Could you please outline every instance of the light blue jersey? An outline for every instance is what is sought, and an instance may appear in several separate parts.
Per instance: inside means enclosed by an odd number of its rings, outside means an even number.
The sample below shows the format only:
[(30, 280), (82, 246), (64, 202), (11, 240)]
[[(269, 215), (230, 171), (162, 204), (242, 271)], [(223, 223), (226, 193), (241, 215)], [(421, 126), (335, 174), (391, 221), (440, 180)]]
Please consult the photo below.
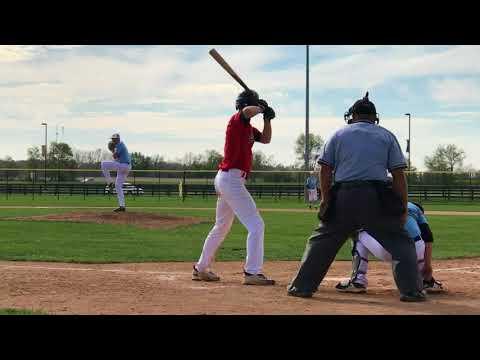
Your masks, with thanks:
[(131, 159), (130, 155), (126, 146), (123, 142), (121, 142), (117, 144), (115, 148), (115, 151), (118, 156), (118, 157), (117, 161), (121, 163), (131, 164)]
[(421, 231), (419, 225), (422, 224), (428, 224), (427, 220), (423, 213), (422, 213), (421, 209), (414, 204), (408, 201), (408, 215), (406, 223), (404, 227), (407, 232), (409, 237), (413, 239), (421, 235)]
[(306, 180), (306, 181), (305, 185), (307, 189), (312, 190), (316, 189), (318, 186), (318, 182), (319, 182), (317, 177), (313, 175), (310, 175)]
[(401, 168), (406, 168), (406, 161), (399, 144), (394, 134), (382, 127), (368, 122), (358, 122), (346, 126), (336, 131), (333, 135), (325, 144), (317, 161), (320, 164), (328, 165), (334, 169), (334, 182), (373, 180), (388, 181), (387, 170), (390, 171)]

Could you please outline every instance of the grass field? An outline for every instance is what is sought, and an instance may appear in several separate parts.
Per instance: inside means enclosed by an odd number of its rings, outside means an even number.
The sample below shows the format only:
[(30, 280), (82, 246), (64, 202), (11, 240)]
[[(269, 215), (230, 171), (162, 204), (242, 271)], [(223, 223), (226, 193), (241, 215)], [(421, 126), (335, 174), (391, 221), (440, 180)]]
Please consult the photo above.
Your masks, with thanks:
[(0, 309), (0, 315), (46, 315), (46, 313), (42, 311), (22, 309), (12, 309), (9, 308), (5, 309)]
[[(0, 260), (69, 262), (82, 263), (117, 263), (174, 261), (193, 262), (198, 258), (205, 238), (214, 221), (216, 197), (188, 197), (184, 202), (176, 197), (126, 197), (129, 211), (149, 212), (166, 215), (195, 216), (205, 219), (204, 223), (170, 230), (142, 229), (127, 225), (90, 224), (86, 223), (8, 220), (8, 218), (62, 213), (76, 211), (109, 212), (116, 204), (116, 198), (105, 196), (91, 197), (75, 196), (63, 196), (58, 199), (54, 196), (36, 196), (33, 201), (31, 195), (17, 195), (0, 199)], [(265, 243), (265, 260), (300, 260), (308, 237), (317, 224), (316, 211), (302, 212), (288, 211), (288, 209), (306, 209), (305, 203), (297, 198), (283, 199), (262, 198), (255, 201), (260, 209), (284, 209), (284, 212), (263, 211), (262, 216), (266, 224)], [(449, 216), (429, 215), (429, 220), (435, 237), (434, 258), (439, 259), (480, 256), (480, 242), (478, 231), (480, 218), (476, 216)], [(236, 219), (233, 227), (217, 256), (218, 261), (243, 261), (245, 254), (246, 231)], [(480, 202), (423, 202), (425, 210), (462, 211), (480, 211)], [(48, 313), (40, 310), (0, 308), (0, 315), (44, 315)], [(348, 241), (337, 255), (337, 260), (350, 260), (351, 245)], [(106, 207), (97, 210), (91, 207)]]
[[(31, 195), (16, 195), (12, 195), (0, 197), (0, 207), (5, 206), (73, 206), (77, 207), (104, 206), (116, 206), (116, 197), (107, 195), (103, 196), (89, 196), (75, 195), (71, 196), (65, 195), (59, 197), (59, 199), (53, 195), (35, 195), (34, 200)], [(166, 207), (185, 208), (189, 207), (214, 208), (216, 203), (216, 197), (212, 195), (205, 198), (199, 197), (186, 197), (184, 202), (178, 197), (154, 196), (138, 196), (126, 195), (127, 207)], [(425, 210), (460, 211), (480, 211), (480, 201), (427, 201), (417, 200), (424, 205)], [(295, 197), (277, 199), (269, 197), (257, 198), (255, 200), (259, 208), (305, 209), (306, 207), (303, 198), (299, 199)]]
[[(75, 208), (43, 209), (0, 208), (0, 260), (13, 260), (53, 261), (95, 263), (126, 262), (194, 261), (200, 253), (204, 240), (214, 221), (215, 198), (189, 198), (183, 203), (177, 198), (158, 198), (143, 197), (127, 200), (130, 211), (144, 211), (171, 215), (204, 217), (207, 223), (169, 230), (141, 229), (126, 225), (121, 226), (64, 222), (24, 222), (5, 219), (11, 217), (39, 215), (77, 211), (79, 207), (96, 206), (115, 206), (115, 199), (106, 197), (90, 197), (85, 200), (81, 197), (63, 197), (58, 200), (54, 197), (42, 196), (32, 202), (31, 197), (17, 196), (8, 200), (0, 200), (0, 206), (71, 206)], [(290, 212), (262, 212), (266, 224), (265, 243), (265, 260), (300, 260), (308, 236), (318, 223), (314, 210), (306, 213)], [(429, 219), (435, 236), (434, 253), (435, 258), (447, 258), (480, 256), (480, 242), (478, 236), (478, 216), (435, 216), (431, 215)], [(233, 228), (218, 255), (218, 260), (242, 260), (245, 255), (246, 230), (236, 220)], [(480, 204), (470, 203), (434, 203), (425, 205), (426, 210), (439, 210), (480, 211)], [(277, 201), (273, 199), (257, 199), (258, 208), (305, 208), (305, 204), (294, 199)], [(350, 245), (348, 241), (336, 257), (340, 260), (350, 259)], [(210, 208), (206, 210), (192, 210), (187, 207)], [(110, 211), (107, 209), (89, 209), (89, 211)], [(160, 209), (154, 207), (170, 207), (175, 209)], [(134, 207), (151, 207), (139, 209)]]

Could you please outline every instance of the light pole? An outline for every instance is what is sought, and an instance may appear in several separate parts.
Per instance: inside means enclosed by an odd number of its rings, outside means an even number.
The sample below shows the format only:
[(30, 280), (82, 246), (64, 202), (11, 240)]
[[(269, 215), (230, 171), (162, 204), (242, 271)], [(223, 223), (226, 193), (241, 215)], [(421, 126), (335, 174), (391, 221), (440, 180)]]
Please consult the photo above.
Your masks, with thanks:
[(305, 170), (309, 170), (309, 154), (310, 156), (309, 147), (309, 45), (306, 45), (306, 113), (305, 136)]
[(408, 155), (408, 169), (410, 172), (411, 168), (411, 114), (409, 113), (404, 114), (407, 116), (408, 116), (408, 130), (409, 128), (408, 133), (407, 149)]
[(61, 127), (61, 139), (59, 140), (63, 141), (64, 139), (63, 140), (64, 132), (64, 128), (63, 123), (57, 123), (56, 126), (56, 135), (55, 142), (58, 143), (59, 133), (59, 125), (63, 125)]
[(47, 172), (47, 132), (48, 124), (46, 123), (41, 123), (42, 126), (45, 126), (45, 135), (44, 160), (44, 178), (45, 184), (46, 186), (47, 178), (46, 174)]

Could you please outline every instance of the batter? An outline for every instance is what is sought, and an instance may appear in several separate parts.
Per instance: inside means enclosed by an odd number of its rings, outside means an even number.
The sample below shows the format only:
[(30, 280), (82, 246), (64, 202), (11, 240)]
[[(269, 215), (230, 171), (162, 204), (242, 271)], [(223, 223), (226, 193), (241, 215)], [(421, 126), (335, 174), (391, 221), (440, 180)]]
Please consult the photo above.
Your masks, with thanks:
[[(246, 180), (252, 167), (252, 147), (255, 141), (265, 144), (270, 143), (272, 134), (271, 121), (275, 116), (274, 110), (252, 90), (247, 90), (238, 95), (236, 102), (237, 112), (231, 118), (227, 126), (223, 160), (219, 166), (219, 170), (215, 178), (214, 185), (218, 196), (216, 210), (216, 223), (206, 238), (201, 255), (193, 270), (192, 280), (199, 281), (219, 281), (220, 277), (210, 270), (215, 254), (229, 232), (236, 216), (248, 231), (247, 242), (247, 254), (244, 269), (244, 285), (274, 285), (275, 281), (266, 277), (262, 272), (264, 252), (264, 223), (256, 207), (255, 202), (245, 186)], [(263, 112), (264, 124), (262, 133), (250, 124), (250, 119)]]

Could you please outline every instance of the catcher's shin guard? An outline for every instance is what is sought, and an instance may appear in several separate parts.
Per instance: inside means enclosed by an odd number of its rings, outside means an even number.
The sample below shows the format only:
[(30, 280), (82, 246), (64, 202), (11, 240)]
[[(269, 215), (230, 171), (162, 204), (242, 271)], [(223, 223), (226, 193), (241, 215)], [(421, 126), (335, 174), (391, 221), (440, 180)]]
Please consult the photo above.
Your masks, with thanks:
[(357, 249), (358, 240), (353, 242), (352, 257), (352, 267), (351, 282), (361, 284), (367, 287), (367, 282), (366, 273), (368, 265), (368, 259), (363, 257)]

